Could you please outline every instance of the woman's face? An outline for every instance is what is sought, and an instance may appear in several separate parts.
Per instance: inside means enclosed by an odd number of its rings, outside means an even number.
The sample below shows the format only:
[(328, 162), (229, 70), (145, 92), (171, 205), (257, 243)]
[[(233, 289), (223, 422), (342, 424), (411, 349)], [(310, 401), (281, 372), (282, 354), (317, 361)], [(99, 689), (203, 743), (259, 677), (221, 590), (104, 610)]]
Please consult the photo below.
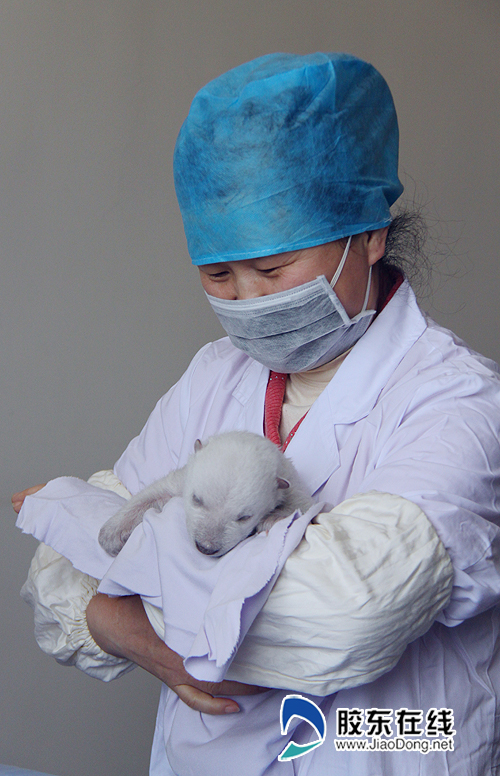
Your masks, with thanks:
[[(259, 258), (210, 264), (199, 267), (202, 285), (205, 291), (212, 296), (224, 299), (239, 300), (254, 298), (287, 290), (308, 282), (323, 274), (330, 282), (342, 258), (346, 241), (340, 240), (317, 246)], [(387, 228), (354, 236), (346, 262), (335, 287), (335, 291), (349, 316), (352, 317), (361, 311), (367, 287), (369, 267), (374, 265), (384, 253)], [(373, 276), (368, 305), (372, 310), (375, 306), (378, 294), (378, 279), (376, 271)]]

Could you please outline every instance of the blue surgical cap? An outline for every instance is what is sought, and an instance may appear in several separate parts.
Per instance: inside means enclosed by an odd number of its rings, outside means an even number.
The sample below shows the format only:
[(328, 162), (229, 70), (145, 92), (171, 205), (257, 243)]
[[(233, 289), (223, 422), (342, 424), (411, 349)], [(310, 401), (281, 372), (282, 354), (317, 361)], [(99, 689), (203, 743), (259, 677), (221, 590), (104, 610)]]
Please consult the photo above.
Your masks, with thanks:
[(190, 255), (195, 265), (260, 257), (322, 244), (344, 237), (387, 226), (391, 222), (390, 207), (404, 190), (398, 178), (398, 124), (392, 97), (386, 82), (373, 66), (351, 55), (319, 53), (302, 56), (278, 53), (257, 58), (216, 78), (198, 92), (178, 136), (174, 156), (174, 179)]

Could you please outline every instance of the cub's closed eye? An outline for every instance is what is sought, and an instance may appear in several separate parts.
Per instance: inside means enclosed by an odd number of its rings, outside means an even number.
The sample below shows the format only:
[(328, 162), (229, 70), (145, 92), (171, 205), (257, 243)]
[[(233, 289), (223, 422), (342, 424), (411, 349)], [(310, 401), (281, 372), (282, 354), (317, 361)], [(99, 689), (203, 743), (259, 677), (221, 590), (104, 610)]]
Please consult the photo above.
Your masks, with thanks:
[(203, 506), (203, 500), (193, 493), (192, 496), (192, 501), (195, 505), (199, 506)]
[(252, 515), (250, 514), (248, 515), (242, 515), (238, 516), (237, 521), (240, 522), (246, 521), (252, 518)]

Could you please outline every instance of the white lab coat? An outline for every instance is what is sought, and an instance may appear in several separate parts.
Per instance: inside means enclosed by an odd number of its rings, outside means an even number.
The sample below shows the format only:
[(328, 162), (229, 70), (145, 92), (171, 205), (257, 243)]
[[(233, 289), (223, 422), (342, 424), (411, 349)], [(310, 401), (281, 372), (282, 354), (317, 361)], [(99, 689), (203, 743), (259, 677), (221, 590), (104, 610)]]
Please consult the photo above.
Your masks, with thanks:
[[(329, 730), (324, 745), (289, 764), (275, 763), (266, 771), (256, 751), (265, 748), (265, 736), (270, 724), (262, 695), (243, 701), (249, 715), (234, 715), (235, 730), (242, 724), (245, 742), (240, 763), (224, 763), (224, 739), (206, 741), (202, 751), (204, 758), (220, 759), (220, 772), (231, 774), (298, 773), (302, 776), (378, 776), (428, 774), (463, 776), (490, 776), (500, 767), (500, 753), (496, 698), (500, 683), (500, 662), (497, 643), (500, 588), (499, 548), (500, 464), (500, 381), (495, 364), (470, 351), (450, 333), (423, 317), (406, 282), (350, 353), (327, 388), (312, 407), (286, 450), (314, 497), (336, 505), (357, 494), (373, 491), (397, 494), (419, 506), (432, 523), (453, 562), (454, 584), (449, 602), (428, 632), (409, 645), (395, 668), (371, 683), (341, 691), (320, 701)], [(140, 436), (133, 440), (114, 468), (116, 476), (132, 494), (186, 461), (196, 439), (237, 428), (262, 433), (264, 400), (269, 371), (223, 340), (203, 347), (179, 382), (157, 405)], [(403, 709), (449, 708), (454, 711), (455, 751), (451, 753), (387, 752), (336, 752), (336, 709)], [(169, 776), (172, 772), (164, 752), (170, 721), (164, 714), (168, 700), (165, 688), (160, 704), (151, 765), (152, 776)], [(288, 560), (281, 577), (303, 568), (305, 560), (299, 555)], [(402, 631), (417, 613), (400, 611)], [(259, 640), (259, 616), (246, 638)], [(182, 713), (193, 714), (181, 704), (176, 727), (182, 727)], [(218, 718), (211, 719), (206, 727), (220, 733)]]
[[(423, 317), (406, 282), (350, 353), (332, 381), (312, 407), (286, 450), (313, 494), (335, 505), (355, 494), (374, 490), (398, 494), (420, 506), (436, 529), (454, 564), (454, 585), (450, 601), (428, 633), (410, 644), (396, 667), (375, 682), (328, 697), (323, 704), (330, 732), (335, 730), (335, 708), (428, 709), (433, 707), (454, 709), (455, 753), (381, 752), (335, 752), (333, 734), (315, 751), (294, 761), (297, 773), (318, 776), (345, 774), (360, 776), (413, 776), (417, 773), (477, 776), (495, 773), (500, 764), (500, 750), (496, 697), (500, 684), (500, 657), (497, 644), (500, 585), (499, 551), (500, 547), (500, 382), (496, 365), (468, 349), (449, 332)], [(117, 476), (132, 493), (186, 461), (196, 439), (236, 428), (262, 433), (264, 400), (269, 371), (233, 348), (227, 338), (202, 348), (179, 383), (158, 404), (140, 436), (133, 440), (114, 468)], [(163, 751), (161, 709), (153, 757), (153, 774), (166, 772), (159, 763)]]

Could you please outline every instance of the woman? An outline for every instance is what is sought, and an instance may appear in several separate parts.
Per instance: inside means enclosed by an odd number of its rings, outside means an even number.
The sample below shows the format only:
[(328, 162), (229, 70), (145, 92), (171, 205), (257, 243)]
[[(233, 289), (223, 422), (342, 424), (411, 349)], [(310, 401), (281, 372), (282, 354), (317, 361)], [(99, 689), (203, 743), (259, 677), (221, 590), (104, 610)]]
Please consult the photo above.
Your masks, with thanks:
[[(493, 774), (500, 765), (496, 716), (498, 603), (500, 595), (498, 507), (500, 492), (500, 384), (496, 367), (422, 315), (407, 281), (386, 262), (390, 207), (403, 191), (397, 176), (398, 137), (396, 115), (388, 87), (374, 68), (349, 55), (319, 54), (302, 57), (276, 54), (247, 63), (208, 84), (196, 97), (178, 139), (174, 160), (175, 182), (191, 255), (210, 303), (230, 337), (202, 348), (179, 383), (159, 402), (141, 435), (132, 442), (115, 466), (114, 475), (132, 493), (185, 462), (195, 439), (239, 427), (263, 434), (284, 447), (315, 499), (327, 502), (288, 559), (264, 607), (252, 625), (226, 676), (230, 681), (214, 687), (191, 679), (178, 656), (155, 635), (139, 597), (93, 597), (86, 611), (90, 632), (105, 652), (130, 659), (158, 676), (186, 702), (172, 711), (170, 693), (162, 694), (150, 773), (213, 773), (388, 774)], [(270, 728), (283, 693), (259, 693), (259, 686), (309, 693), (323, 709), (329, 730), (323, 745), (293, 762), (278, 763), (279, 737)], [(442, 748), (426, 755), (406, 742), (401, 752), (374, 743), (371, 751), (343, 751), (335, 745), (337, 736), (359, 741), (382, 736), (445, 740)], [(243, 715), (203, 717), (194, 711), (218, 715), (238, 710), (236, 702), (220, 695), (237, 695)], [(307, 741), (310, 729), (296, 729), (296, 741)], [(200, 723), (198, 742), (184, 733)], [(25, 494), (18, 494), (13, 503), (19, 509)]]

